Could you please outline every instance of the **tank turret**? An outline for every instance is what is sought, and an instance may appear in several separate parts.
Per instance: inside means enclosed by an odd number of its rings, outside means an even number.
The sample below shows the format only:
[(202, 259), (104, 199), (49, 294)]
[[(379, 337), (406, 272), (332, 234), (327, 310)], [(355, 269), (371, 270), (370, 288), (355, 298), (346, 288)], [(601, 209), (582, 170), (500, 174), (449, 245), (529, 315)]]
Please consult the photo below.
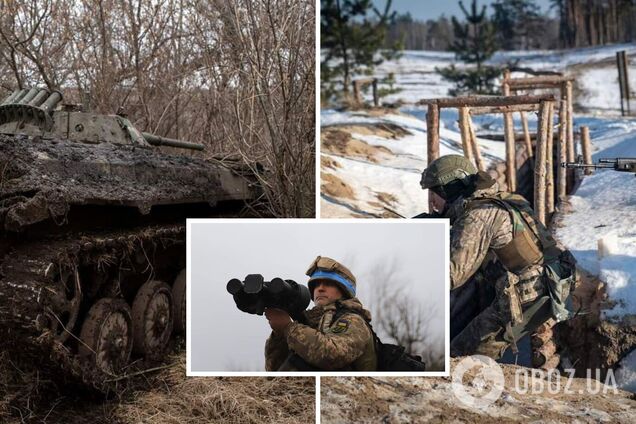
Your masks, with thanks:
[(55, 109), (63, 100), (62, 94), (56, 90), (34, 88), (28, 89), (24, 88), (13, 92), (0, 103), (0, 134), (38, 136), (50, 138), (56, 137), (85, 143), (94, 144), (106, 142), (116, 144), (132, 144), (140, 147), (163, 146), (200, 151), (205, 150), (202, 144), (168, 138), (140, 131), (124, 116), (117, 114), (108, 115), (81, 111), (70, 108)]

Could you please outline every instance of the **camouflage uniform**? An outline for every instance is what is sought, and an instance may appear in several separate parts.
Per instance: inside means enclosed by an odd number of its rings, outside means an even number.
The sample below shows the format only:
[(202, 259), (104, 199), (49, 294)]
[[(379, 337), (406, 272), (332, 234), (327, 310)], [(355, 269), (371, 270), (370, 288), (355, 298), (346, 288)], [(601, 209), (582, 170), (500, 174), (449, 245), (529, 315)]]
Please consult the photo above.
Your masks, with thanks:
[[(272, 332), (265, 345), (266, 371), (292, 371), (297, 370), (286, 360), (290, 354), (295, 353), (311, 365), (324, 370), (351, 370), (355, 371), (376, 370), (376, 360), (373, 335), (365, 321), (371, 321), (370, 312), (365, 309), (357, 298), (353, 298), (322, 306), (317, 306), (305, 312), (308, 325), (295, 322), (289, 324), (285, 329), (283, 335)], [(332, 322), (338, 303), (342, 307), (359, 313), (345, 312), (336, 320)]]
[(305, 323), (293, 322), (284, 329), (283, 334), (272, 332), (266, 343), (265, 351), (267, 371), (291, 371), (304, 369), (298, 367), (298, 360), (306, 363), (301, 365), (316, 368), (320, 370), (351, 370), (356, 371), (377, 370), (377, 358), (375, 352), (375, 339), (369, 325), (371, 318), (370, 312), (365, 309), (356, 297), (356, 279), (348, 268), (331, 258), (318, 256), (305, 273), (310, 277), (308, 284), (313, 301), (314, 288), (322, 281), (329, 281), (337, 286), (342, 294), (342, 298), (330, 304), (315, 307), (305, 312)]
[[(545, 246), (541, 256), (529, 257), (526, 264), (520, 263), (518, 267), (508, 264), (508, 269), (502, 267), (502, 274), (494, 282), (496, 297), (495, 301), (485, 309), (462, 331), (451, 341), (451, 356), (474, 354), (481, 354), (498, 359), (509, 345), (535, 329), (549, 318), (550, 308), (544, 281), (543, 255), (548, 249), (554, 260), (562, 251), (542, 226)], [(450, 271), (451, 289), (455, 289), (463, 285), (479, 268), (489, 252), (493, 250), (502, 262), (506, 260), (505, 249), (509, 247), (515, 238), (515, 226), (526, 226), (526, 232), (530, 233), (526, 224), (515, 222), (516, 208), (512, 208), (498, 199), (501, 195), (495, 182), (492, 187), (476, 191), (468, 198), (459, 198), (448, 207), (448, 215), (453, 223), (451, 232), (450, 261)], [(524, 321), (524, 313), (532, 307), (533, 313), (539, 311), (533, 319)], [(520, 204), (527, 203), (514, 196)], [(535, 219), (534, 225), (541, 226)], [(525, 205), (530, 213), (529, 205)], [(527, 255), (532, 256), (534, 251)], [(537, 302), (543, 298), (542, 303)]]
[[(497, 259), (497, 270), (486, 277), (494, 285), (495, 299), (451, 341), (451, 356), (482, 354), (498, 359), (511, 343), (516, 351), (516, 341), (547, 322), (552, 316), (557, 322), (570, 318), (570, 311), (564, 306), (574, 281), (575, 261), (571, 254), (559, 247), (545, 226), (537, 220), (528, 202), (522, 196), (499, 191), (496, 183), (487, 173), (477, 170), (469, 160), (460, 155), (446, 155), (434, 160), (422, 174), (421, 187), (429, 190), (445, 200), (444, 215), (451, 219), (451, 259), (450, 270), (451, 290), (460, 287), (480, 268), (489, 253)], [(534, 351), (533, 363), (546, 364), (552, 350), (545, 346)]]

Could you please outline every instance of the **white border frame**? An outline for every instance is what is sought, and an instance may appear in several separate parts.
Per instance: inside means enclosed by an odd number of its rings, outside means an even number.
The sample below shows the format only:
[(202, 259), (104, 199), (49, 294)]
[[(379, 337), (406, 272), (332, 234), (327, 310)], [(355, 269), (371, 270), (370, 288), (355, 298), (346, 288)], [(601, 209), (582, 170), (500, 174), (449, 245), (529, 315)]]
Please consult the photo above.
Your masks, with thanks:
[[(450, 300), (449, 267), (449, 252), (450, 224), (448, 219), (414, 219), (410, 220), (398, 219), (375, 219), (371, 220), (359, 219), (315, 219), (187, 219), (186, 228), (187, 279), (186, 316), (186, 376), (221, 376), (278, 377), (298, 376), (311, 377), (327, 376), (342, 377), (378, 377), (409, 376), (432, 377), (437, 376), (448, 377), (450, 373)], [(444, 371), (404, 372), (357, 372), (335, 371), (307, 372), (288, 372), (266, 371), (251, 372), (231, 371), (192, 371), (191, 348), (191, 255), (191, 247), (190, 238), (191, 226), (195, 223), (222, 224), (227, 225), (258, 224), (342, 224), (355, 225), (364, 224), (381, 225), (385, 224), (402, 225), (421, 225), (444, 224), (444, 247), (445, 252), (444, 275), (444, 288), (445, 292), (444, 301), (444, 342), (445, 350)]]

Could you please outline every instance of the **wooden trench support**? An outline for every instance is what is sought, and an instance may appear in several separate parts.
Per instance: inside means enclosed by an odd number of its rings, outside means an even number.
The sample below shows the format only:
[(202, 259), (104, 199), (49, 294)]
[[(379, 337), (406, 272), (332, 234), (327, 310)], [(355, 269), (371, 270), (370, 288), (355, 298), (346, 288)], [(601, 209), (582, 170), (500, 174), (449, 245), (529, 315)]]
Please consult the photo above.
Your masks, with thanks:
[[(573, 83), (575, 78), (571, 76), (553, 75), (536, 76), (520, 78), (512, 78), (509, 70), (503, 71), (502, 90), (503, 95), (517, 95), (523, 92), (542, 90), (559, 91), (558, 103), (554, 111), (554, 115), (558, 116), (557, 127), (559, 129), (565, 126), (566, 157), (568, 162), (574, 162), (576, 157), (574, 138), (573, 111)], [(531, 135), (527, 130), (527, 117), (524, 112), (520, 112), (522, 125), (524, 129), (524, 140), (529, 151), (532, 151)], [(566, 177), (566, 187), (567, 191), (571, 190), (575, 183), (574, 177), (575, 177), (574, 169), (567, 169), (565, 173)], [(505, 131), (514, 131), (512, 128), (512, 118), (505, 121)], [(565, 108), (561, 108), (560, 102), (565, 100)], [(550, 212), (553, 213), (553, 206)], [(559, 130), (559, 137), (561, 133)]]
[[(504, 115), (504, 122), (512, 113), (521, 112), (538, 112), (539, 117), (537, 127), (537, 151), (534, 163), (534, 173), (535, 177), (534, 198), (535, 210), (540, 220), (546, 223), (546, 210), (551, 211), (555, 207), (547, 204), (551, 197), (547, 193), (548, 188), (553, 189), (554, 185), (552, 172), (548, 172), (548, 154), (549, 142), (548, 138), (552, 136), (555, 98), (551, 93), (541, 95), (497, 96), (472, 96), (449, 98), (428, 99), (419, 102), (428, 106), (427, 119), (427, 142), (428, 164), (439, 157), (439, 119), (441, 108), (456, 108), (459, 112), (459, 124), (462, 141), (462, 147), (465, 157), (475, 164), (479, 170), (485, 170), (484, 164), (471, 120), (471, 115), (500, 113)], [(506, 181), (508, 185), (508, 191), (516, 192), (516, 151), (514, 133), (510, 125), (505, 134), (506, 162)], [(549, 177), (553, 179), (548, 182)]]
[(373, 101), (374, 107), (379, 107), (378, 82), (378, 78), (360, 78), (352, 81), (355, 102), (359, 105), (363, 104), (362, 97), (362, 88), (367, 85), (371, 84), (372, 86)]

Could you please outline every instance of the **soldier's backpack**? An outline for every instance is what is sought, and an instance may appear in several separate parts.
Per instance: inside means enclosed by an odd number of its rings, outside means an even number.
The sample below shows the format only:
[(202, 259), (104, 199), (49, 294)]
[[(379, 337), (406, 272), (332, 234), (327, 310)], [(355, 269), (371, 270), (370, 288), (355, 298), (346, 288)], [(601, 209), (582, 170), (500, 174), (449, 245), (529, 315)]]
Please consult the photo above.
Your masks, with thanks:
[[(377, 371), (398, 371), (421, 372), (426, 370), (425, 365), (421, 357), (407, 353), (405, 347), (398, 345), (385, 343), (380, 340), (370, 323), (363, 318), (374, 338), (375, 342), (375, 350), (377, 358)], [(353, 313), (362, 316), (361, 312), (338, 306), (331, 322), (337, 321), (340, 317), (346, 313)]]

